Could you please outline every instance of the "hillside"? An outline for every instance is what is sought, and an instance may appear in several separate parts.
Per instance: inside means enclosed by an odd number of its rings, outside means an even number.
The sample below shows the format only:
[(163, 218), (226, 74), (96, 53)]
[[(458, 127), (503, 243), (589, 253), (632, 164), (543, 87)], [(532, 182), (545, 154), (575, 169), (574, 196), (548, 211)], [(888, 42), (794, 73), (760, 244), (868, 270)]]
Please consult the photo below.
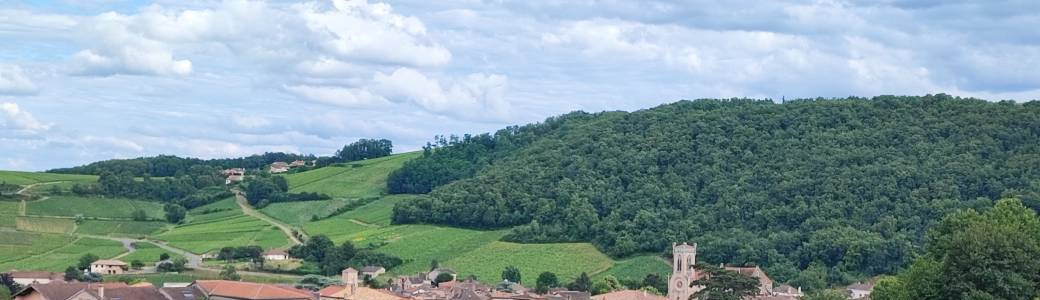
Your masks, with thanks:
[[(405, 153), (386, 157), (335, 165), (299, 173), (285, 175), (293, 192), (320, 192), (333, 196), (332, 200), (274, 203), (262, 208), (261, 212), (300, 228), (309, 235), (326, 235), (338, 244), (348, 240), (361, 247), (374, 246), (377, 251), (402, 258), (406, 263), (389, 271), (394, 274), (411, 274), (427, 270), (431, 260), (439, 260), (443, 266), (453, 268), (463, 275), (475, 275), (478, 279), (489, 282), (497, 281), (505, 266), (518, 266), (526, 276), (535, 276), (541, 272), (552, 271), (569, 280), (576, 278), (582, 271), (592, 274), (604, 273), (615, 265), (614, 261), (587, 243), (520, 244), (501, 241), (507, 230), (473, 230), (442, 226), (418, 225), (391, 225), (392, 210), (395, 204), (412, 201), (420, 195), (387, 195), (387, 176), (404, 164), (420, 156), (420, 153)], [(613, 270), (619, 278), (641, 280), (646, 273), (666, 274), (669, 268), (663, 260), (647, 256), (643, 269), (633, 269), (626, 266)], [(365, 205), (336, 214), (335, 209), (355, 201), (365, 201)], [(312, 216), (319, 216), (320, 220), (311, 220)]]
[[(960, 208), (989, 206), (1002, 195), (1018, 196), (1035, 209), (1040, 208), (1040, 103), (990, 102), (939, 95), (920, 97), (888, 97), (790, 101), (785, 104), (748, 100), (711, 100), (685, 101), (630, 113), (615, 112), (595, 114), (544, 133), (526, 146), (501, 152), (494, 150), (501, 140), (481, 141), (489, 152), (472, 156), (482, 167), (471, 176), (437, 187), (428, 196), (395, 205), (394, 223), (425, 223), (488, 229), (516, 227), (504, 239), (523, 242), (591, 242), (613, 256), (625, 257), (634, 253), (667, 251), (673, 241), (698, 242), (699, 260), (711, 263), (758, 264), (780, 282), (791, 280), (807, 288), (854, 280), (897, 270), (910, 259), (926, 228), (946, 213)], [(472, 142), (462, 141), (434, 148), (411, 165), (431, 165), (470, 154)], [(406, 167), (391, 186), (410, 186), (409, 178), (425, 178), (424, 169)]]

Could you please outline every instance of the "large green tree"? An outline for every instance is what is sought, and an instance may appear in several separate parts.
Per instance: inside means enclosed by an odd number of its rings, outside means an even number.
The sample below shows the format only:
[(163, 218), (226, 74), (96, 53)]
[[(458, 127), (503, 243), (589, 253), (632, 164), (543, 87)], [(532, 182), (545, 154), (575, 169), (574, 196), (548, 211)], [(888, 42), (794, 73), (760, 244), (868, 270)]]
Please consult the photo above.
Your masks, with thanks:
[(741, 300), (757, 294), (760, 289), (760, 283), (756, 278), (736, 272), (709, 265), (699, 265), (698, 268), (704, 274), (702, 278), (692, 282), (690, 286), (702, 286), (704, 288), (690, 296), (690, 300)]
[(880, 291), (871, 297), (882, 300), (897, 299), (1009, 299), (1030, 300), (1040, 296), (1040, 238), (1040, 220), (1035, 211), (1026, 207), (1018, 199), (1005, 199), (998, 202), (993, 208), (981, 211), (967, 210), (955, 213), (945, 218), (931, 229), (926, 237), (926, 253), (913, 262), (911, 266), (896, 277), (881, 281), (876, 288)]
[(549, 291), (549, 289), (555, 288), (560, 286), (559, 280), (555, 273), (549, 272), (544, 272), (538, 275), (536, 282), (536, 292), (542, 294), (543, 294)]

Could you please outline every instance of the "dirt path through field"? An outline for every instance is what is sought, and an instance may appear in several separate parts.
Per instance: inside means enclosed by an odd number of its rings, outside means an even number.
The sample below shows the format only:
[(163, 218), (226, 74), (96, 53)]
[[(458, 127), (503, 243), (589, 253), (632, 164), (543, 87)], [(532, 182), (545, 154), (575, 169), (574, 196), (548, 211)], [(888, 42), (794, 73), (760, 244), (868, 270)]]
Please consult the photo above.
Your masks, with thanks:
[(378, 228), (381, 227), (381, 226), (364, 222), (356, 219), (349, 219), (350, 222), (363, 226), (374, 228)]
[[(273, 225), (280, 229), (290, 240), (293, 245), (298, 245), (303, 244), (293, 233), (292, 229), (288, 225), (274, 219), (254, 209), (248, 202), (245, 195), (239, 190), (235, 189), (234, 191), (236, 197), (236, 201), (244, 213)], [(303, 235), (302, 231), (300, 234)]]

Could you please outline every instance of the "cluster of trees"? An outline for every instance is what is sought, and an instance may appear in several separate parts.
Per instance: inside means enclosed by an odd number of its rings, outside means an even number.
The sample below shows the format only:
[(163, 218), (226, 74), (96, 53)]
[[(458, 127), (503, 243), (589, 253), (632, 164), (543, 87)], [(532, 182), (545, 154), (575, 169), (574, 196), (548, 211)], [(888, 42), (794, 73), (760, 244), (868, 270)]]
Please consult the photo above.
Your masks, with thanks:
[(271, 203), (284, 202), (325, 200), (332, 199), (328, 195), (310, 192), (298, 193), (288, 193), (289, 186), (285, 178), (281, 176), (257, 176), (246, 179), (245, 186), (245, 190), (249, 204), (261, 209)]
[(162, 177), (178, 177), (188, 174), (198, 174), (194, 169), (205, 167), (219, 169), (235, 168), (262, 169), (274, 162), (281, 161), (285, 162), (297, 160), (311, 161), (315, 159), (315, 155), (304, 155), (278, 152), (274, 153), (267, 153), (238, 158), (212, 159), (205, 160), (196, 158), (184, 158), (175, 156), (163, 155), (152, 157), (143, 157), (131, 159), (117, 159), (95, 162), (87, 165), (69, 168), (52, 169), (47, 172), (55, 173), (100, 175), (104, 173), (112, 173), (117, 174), (128, 173), (132, 176), (141, 177), (147, 176)]
[(391, 155), (393, 146), (391, 141), (386, 139), (361, 139), (345, 146), (336, 152), (334, 158), (339, 162), (346, 162), (387, 156)]
[(304, 244), (291, 247), (288, 251), (290, 256), (302, 259), (306, 262), (316, 265), (319, 273), (329, 276), (340, 274), (342, 270), (351, 267), (358, 269), (368, 266), (380, 266), (389, 270), (403, 263), (401, 259), (397, 257), (377, 252), (370, 248), (357, 248), (348, 240), (337, 246), (324, 235), (318, 235), (310, 238)]
[(570, 125), (588, 121), (593, 115), (581, 112), (575, 112), (561, 116), (549, 118), (545, 122), (519, 126), (509, 126), (492, 134), (466, 135), (460, 137), (453, 135), (449, 137), (435, 136), (435, 142), (424, 145), (422, 159), (411, 160), (390, 174), (387, 181), (388, 191), (393, 194), (408, 193), (427, 193), (437, 187), (459, 179), (471, 177), (478, 171), (545, 136), (558, 131), (565, 131)]
[(262, 252), (263, 254), (263, 249), (258, 246), (252, 245), (250, 246), (226, 247), (221, 248), (218, 253), (217, 259), (228, 261), (232, 261), (245, 259), (252, 260), (258, 260), (263, 259)]
[(11, 299), (12, 295), (20, 291), (24, 287), (16, 282), (14, 280), (13, 276), (9, 273), (0, 273), (0, 299), (6, 300), (7, 299)]
[(872, 299), (886, 300), (935, 299), (1018, 299), (1027, 300), (1040, 298), (1040, 240), (1040, 218), (1034, 210), (1026, 207), (1018, 199), (1006, 199), (998, 202), (993, 208), (981, 211), (967, 210), (949, 215), (927, 232), (925, 252), (897, 276), (883, 278), (877, 284), (871, 296)]
[[(746, 99), (685, 101), (630, 113), (572, 114), (522, 147), (502, 147), (499, 135), (448, 143), (409, 163), (393, 174), (388, 186), (394, 192), (431, 192), (426, 196), (394, 206), (394, 223), (432, 223), (477, 228), (515, 227), (506, 239), (519, 242), (590, 241), (613, 256), (670, 250), (672, 241), (698, 242), (700, 260), (762, 266), (776, 280), (814, 289), (896, 271), (910, 261), (927, 228), (948, 213), (967, 208), (984, 209), (1003, 196), (1019, 196), (1028, 207), (1040, 210), (1040, 102), (1018, 103), (955, 98), (946, 95), (800, 100), (784, 104)], [(459, 174), (445, 174), (434, 168), (466, 171)]]

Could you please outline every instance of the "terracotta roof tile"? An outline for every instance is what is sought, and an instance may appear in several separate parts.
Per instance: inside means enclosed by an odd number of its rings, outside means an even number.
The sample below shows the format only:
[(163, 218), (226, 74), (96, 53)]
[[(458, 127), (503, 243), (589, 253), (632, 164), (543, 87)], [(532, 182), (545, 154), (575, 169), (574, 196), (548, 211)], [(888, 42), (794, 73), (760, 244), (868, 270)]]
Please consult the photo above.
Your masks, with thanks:
[(275, 285), (246, 282), (242, 282), (219, 280), (198, 280), (194, 284), (211, 296), (218, 296), (237, 299), (260, 300), (304, 299), (313, 299), (314, 297), (310, 292), (293, 288)]

